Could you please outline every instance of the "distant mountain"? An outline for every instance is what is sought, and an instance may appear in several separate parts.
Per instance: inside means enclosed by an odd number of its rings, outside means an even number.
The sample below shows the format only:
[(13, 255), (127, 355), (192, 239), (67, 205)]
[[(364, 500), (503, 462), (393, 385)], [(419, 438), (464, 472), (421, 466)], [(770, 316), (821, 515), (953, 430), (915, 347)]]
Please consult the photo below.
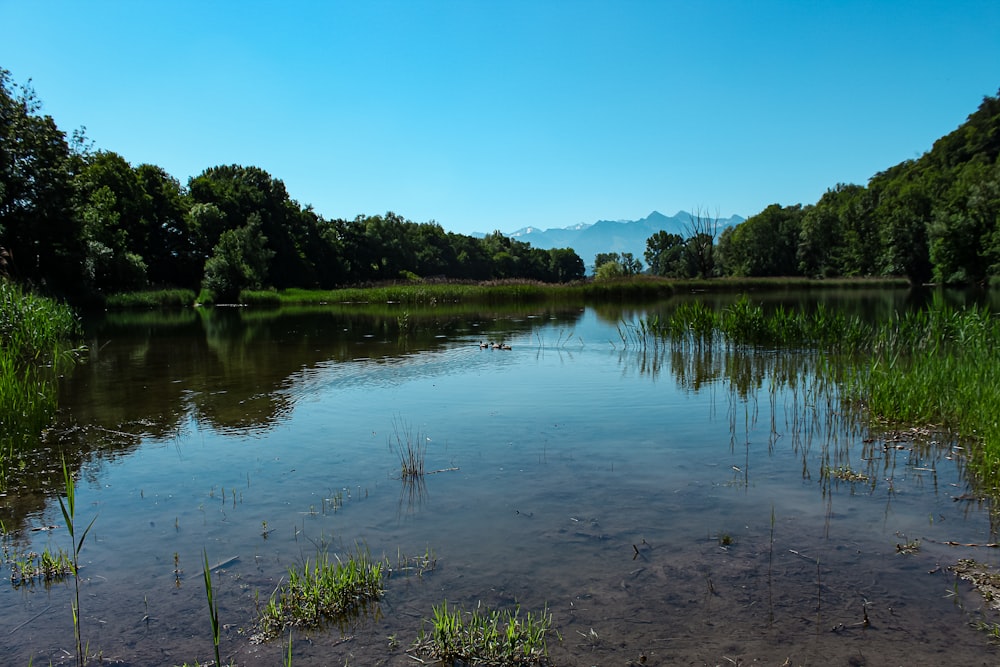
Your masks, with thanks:
[[(692, 214), (681, 210), (671, 218), (653, 210), (648, 216), (639, 220), (601, 220), (591, 224), (582, 223), (569, 227), (543, 230), (533, 227), (526, 227), (506, 235), (512, 238), (530, 243), (534, 247), (544, 249), (570, 247), (579, 255), (588, 269), (592, 270), (595, 257), (598, 253), (615, 252), (619, 253), (630, 252), (645, 265), (644, 255), (647, 238), (662, 230), (688, 238), (692, 232)], [(726, 228), (743, 222), (744, 218), (734, 215), (728, 218), (719, 218), (719, 232)]]

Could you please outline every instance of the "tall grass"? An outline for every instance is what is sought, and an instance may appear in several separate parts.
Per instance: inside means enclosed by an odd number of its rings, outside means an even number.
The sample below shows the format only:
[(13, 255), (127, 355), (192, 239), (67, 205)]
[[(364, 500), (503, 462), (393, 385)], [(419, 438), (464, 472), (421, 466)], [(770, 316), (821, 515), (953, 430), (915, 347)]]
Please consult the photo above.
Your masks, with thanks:
[(105, 300), (105, 306), (110, 309), (151, 308), (167, 308), (192, 306), (196, 298), (195, 291), (187, 289), (163, 289), (121, 293), (108, 295)]
[(78, 322), (69, 306), (30, 293), (8, 280), (0, 280), (0, 488), (5, 488), (9, 475), (23, 465), (23, 455), (36, 446), (43, 430), (49, 423), (56, 408), (57, 387), (56, 383), (59, 367), (72, 359), (68, 342), (79, 334)]
[(978, 491), (1000, 497), (1000, 373), (1000, 318), (983, 308), (973, 307), (957, 310), (936, 302), (927, 309), (898, 313), (887, 321), (869, 323), (820, 306), (810, 312), (776, 309), (768, 313), (745, 297), (719, 312), (701, 303), (684, 303), (668, 316), (647, 318), (633, 324), (625, 323), (618, 329), (624, 343), (644, 348), (661, 344), (688, 351), (699, 349), (794, 349), (818, 351), (825, 357), (817, 369), (841, 388), (840, 397), (858, 408), (868, 421), (895, 426), (931, 425), (953, 432), (967, 443), (967, 468)]
[(66, 496), (65, 502), (60, 495), (59, 501), (67, 530), (71, 540), (71, 550), (72, 567), (74, 574), (74, 599), (72, 603), (72, 614), (76, 647), (77, 665), (86, 665), (87, 654), (82, 643), (82, 632), (80, 616), (79, 573), (79, 554), (85, 540), (96, 520), (96, 514), (81, 533), (76, 522), (76, 507), (75, 484), (64, 459), (62, 465)]

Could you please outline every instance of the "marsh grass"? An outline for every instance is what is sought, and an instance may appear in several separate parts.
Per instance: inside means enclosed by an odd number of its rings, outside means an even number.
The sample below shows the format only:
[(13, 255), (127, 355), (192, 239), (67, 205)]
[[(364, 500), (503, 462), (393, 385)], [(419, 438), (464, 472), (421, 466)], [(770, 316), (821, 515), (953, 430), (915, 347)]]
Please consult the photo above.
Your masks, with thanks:
[(0, 278), (0, 489), (6, 488), (8, 477), (25, 465), (24, 456), (38, 445), (41, 434), (50, 422), (57, 405), (57, 377), (62, 367), (73, 361), (76, 350), (70, 350), (69, 342), (80, 333), (78, 323), (69, 306), (30, 293), (13, 283)]
[(82, 643), (82, 631), (80, 617), (79, 553), (97, 517), (96, 514), (81, 533), (76, 523), (76, 506), (75, 483), (63, 458), (62, 465), (66, 499), (59, 497), (59, 503), (71, 542), (72, 569), (74, 573), (74, 598), (72, 604), (72, 613), (76, 646), (76, 656), (78, 665), (85, 665), (87, 656)]
[(331, 560), (327, 552), (319, 552), (313, 560), (307, 559), (302, 566), (289, 567), (287, 583), (279, 585), (259, 613), (255, 641), (265, 641), (280, 636), (287, 627), (319, 628), (327, 621), (340, 619), (362, 610), (367, 603), (380, 599), (383, 593), (383, 576), (386, 569), (385, 562), (373, 560), (369, 551), (358, 546), (355, 553), (344, 559), (338, 558)]
[(818, 305), (812, 312), (790, 311), (780, 307), (768, 312), (745, 296), (720, 312), (699, 302), (683, 304), (668, 316), (656, 316), (618, 326), (623, 344), (643, 350), (665, 348), (682, 353), (711, 356), (730, 352), (790, 350), (818, 352), (815, 368), (821, 380), (842, 403), (836, 408), (874, 429), (932, 425), (937, 431), (955, 433), (967, 446), (966, 470), (975, 489), (992, 497), (1000, 494), (1000, 391), (1000, 319), (983, 308), (973, 307), (957, 310), (937, 302), (925, 309), (898, 313), (884, 322), (868, 323)]
[(7, 560), (11, 570), (11, 581), (15, 588), (33, 585), (38, 582), (42, 582), (47, 585), (61, 581), (67, 576), (75, 574), (76, 570), (69, 554), (60, 548), (54, 552), (47, 548), (40, 554), (33, 552), (29, 552), (10, 555)]
[(547, 608), (537, 615), (529, 612), (522, 616), (518, 606), (512, 611), (487, 610), (480, 605), (469, 613), (449, 607), (446, 600), (439, 606), (434, 606), (429, 635), (423, 627), (411, 650), (447, 665), (459, 664), (474, 665), (549, 665), (546, 634), (551, 629), (552, 617)]
[(411, 482), (420, 478), (426, 474), (425, 461), (427, 439), (419, 431), (415, 431), (408, 425), (398, 420), (393, 421), (393, 434), (390, 439), (390, 448), (396, 455), (399, 461), (400, 478), (405, 482)]
[(207, 554), (207, 550), (203, 550), (204, 563), (203, 564), (203, 576), (210, 619), (210, 625), (212, 633), (214, 654), (215, 656), (215, 665), (221, 665), (220, 654), (220, 627), (217, 601), (215, 599), (214, 590), (211, 575), (211, 569)]
[(196, 298), (195, 291), (187, 289), (164, 289), (162, 290), (152, 290), (111, 294), (105, 298), (105, 307), (113, 310), (140, 308), (168, 308), (189, 307), (194, 305)]

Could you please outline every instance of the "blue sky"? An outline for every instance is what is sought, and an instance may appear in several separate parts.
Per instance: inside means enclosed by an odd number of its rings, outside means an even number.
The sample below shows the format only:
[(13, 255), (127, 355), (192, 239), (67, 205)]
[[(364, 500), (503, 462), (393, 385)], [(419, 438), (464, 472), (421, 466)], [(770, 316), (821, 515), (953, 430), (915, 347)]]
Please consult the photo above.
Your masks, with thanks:
[(419, 222), (435, 220), (451, 232), (513, 231), (523, 226), (560, 227), (603, 219), (639, 219), (655, 209), (670, 215), (681, 209), (750, 216), (772, 203), (813, 203), (836, 182), (863, 183), (876, 172), (922, 154), (1000, 89), (1000, 2), (852, 2), (484, 1), (252, 2), (0, 0), (0, 64), (20, 83), (30, 78), (46, 112), (67, 132), (84, 125), (97, 148), (118, 152), (133, 164), (157, 163), (183, 183), (210, 166), (235, 163), (260, 167), (284, 181), (291, 196), (329, 218), (394, 212)]

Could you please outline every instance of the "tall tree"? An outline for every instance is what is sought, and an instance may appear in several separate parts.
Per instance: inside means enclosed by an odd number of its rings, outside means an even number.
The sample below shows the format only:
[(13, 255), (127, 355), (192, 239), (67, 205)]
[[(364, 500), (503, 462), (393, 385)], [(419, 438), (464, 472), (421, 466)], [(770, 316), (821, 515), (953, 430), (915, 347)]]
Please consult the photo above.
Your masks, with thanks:
[(82, 283), (84, 243), (79, 219), (74, 215), (72, 177), (77, 164), (65, 136), (50, 116), (41, 114), (41, 104), (30, 84), (15, 86), (8, 70), (0, 69), (0, 245), (7, 253), (7, 269), (14, 277), (63, 292), (78, 292)]
[(670, 233), (664, 230), (660, 230), (647, 239), (644, 256), (651, 273), (659, 276), (679, 278), (686, 276), (686, 269), (684, 260), (685, 248), (685, 242), (682, 236)]
[(213, 254), (205, 264), (205, 274), (202, 287), (213, 295), (217, 301), (235, 301), (243, 289), (260, 289), (266, 280), (269, 264), (274, 254), (267, 246), (267, 239), (262, 232), (262, 224), (259, 214), (253, 213), (249, 217), (245, 226), (223, 232), (214, 249)]

